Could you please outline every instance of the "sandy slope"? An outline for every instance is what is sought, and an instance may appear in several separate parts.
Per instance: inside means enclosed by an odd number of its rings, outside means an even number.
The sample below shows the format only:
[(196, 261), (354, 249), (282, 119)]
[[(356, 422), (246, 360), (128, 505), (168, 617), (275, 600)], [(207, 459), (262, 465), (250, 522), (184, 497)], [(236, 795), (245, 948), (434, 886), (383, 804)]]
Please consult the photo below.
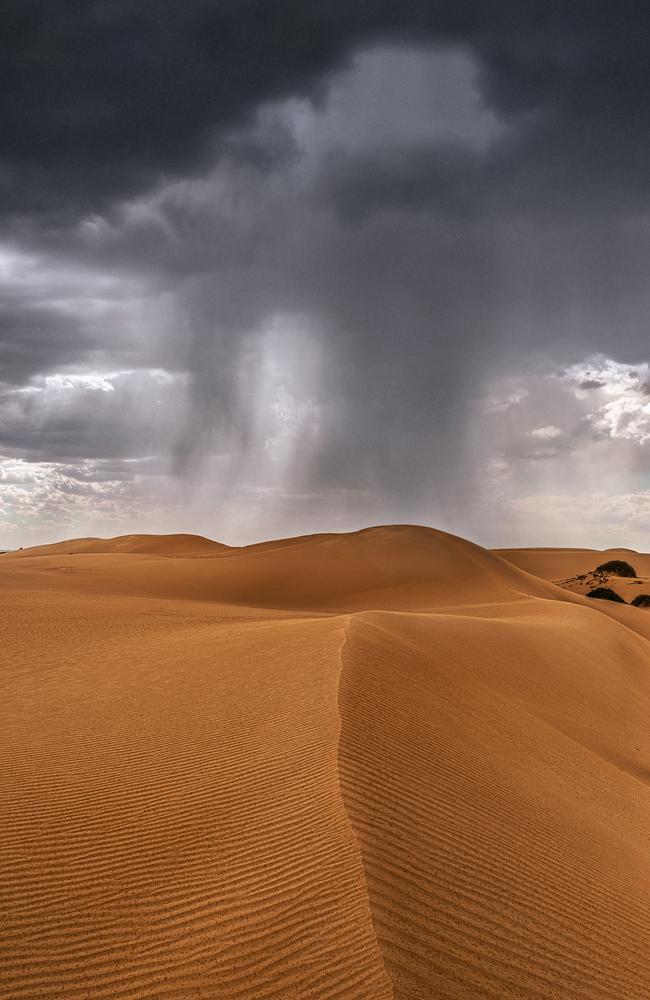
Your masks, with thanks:
[[(562, 588), (584, 596), (596, 587), (605, 587), (614, 590), (629, 604), (640, 594), (650, 595), (650, 555), (627, 549), (591, 550), (573, 549), (539, 549), (496, 550), (496, 554), (529, 573), (545, 579), (554, 581)], [(613, 560), (621, 560), (631, 565), (637, 574), (636, 578), (627, 578), (612, 574), (603, 575), (594, 573), (597, 567)]]
[(1, 556), (3, 809), (0, 827), (0, 997), (410, 998), (647, 998), (650, 994), (650, 787), (650, 611), (590, 602), (539, 578), (527, 555), (507, 561), (455, 537), (422, 528), (392, 527), (341, 536), (323, 535), (234, 549), (186, 536), (84, 540)]
[(520, 568), (541, 578), (555, 581), (572, 577), (592, 571), (599, 565), (612, 560), (622, 560), (631, 563), (640, 576), (650, 577), (650, 555), (627, 549), (592, 550), (588, 549), (526, 548), (528, 549), (495, 549), (495, 553)]

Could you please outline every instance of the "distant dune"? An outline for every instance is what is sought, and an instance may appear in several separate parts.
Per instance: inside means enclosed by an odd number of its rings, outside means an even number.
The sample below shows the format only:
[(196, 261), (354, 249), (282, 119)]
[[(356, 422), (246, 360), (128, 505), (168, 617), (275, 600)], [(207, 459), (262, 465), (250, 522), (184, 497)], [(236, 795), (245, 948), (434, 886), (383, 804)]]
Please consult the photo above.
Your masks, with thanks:
[[(584, 596), (595, 588), (604, 587), (613, 590), (629, 605), (641, 594), (650, 594), (650, 555), (627, 549), (590, 550), (572, 549), (517, 549), (511, 550), (496, 550), (497, 554), (530, 573), (555, 582), (564, 589)], [(603, 575), (594, 573), (598, 567), (616, 560), (621, 560), (634, 568), (636, 576), (632, 579), (612, 573)]]
[(589, 599), (577, 588), (557, 585), (619, 557), (650, 578), (650, 556), (632, 552), (546, 549), (488, 551), (459, 538), (427, 528), (391, 525), (343, 535), (318, 535), (234, 548), (191, 535), (82, 539), (1, 555), (3, 803), (0, 830), (0, 999), (272, 998), (502, 1000), (646, 1000), (650, 995), (650, 610)]
[(143, 554), (172, 557), (210, 555), (229, 550), (228, 546), (197, 535), (187, 534), (156, 535), (150, 534), (132, 534), (105, 539), (92, 537), (72, 540), (20, 550), (12, 554), (18, 557), (52, 556), (80, 554)]
[(619, 559), (633, 563), (642, 576), (650, 576), (650, 555), (640, 553), (627, 549), (591, 550), (587, 549), (529, 548), (527, 549), (509, 549), (493, 550), (499, 555), (519, 567), (544, 579), (557, 580), (571, 577), (591, 571), (598, 565), (610, 560)]

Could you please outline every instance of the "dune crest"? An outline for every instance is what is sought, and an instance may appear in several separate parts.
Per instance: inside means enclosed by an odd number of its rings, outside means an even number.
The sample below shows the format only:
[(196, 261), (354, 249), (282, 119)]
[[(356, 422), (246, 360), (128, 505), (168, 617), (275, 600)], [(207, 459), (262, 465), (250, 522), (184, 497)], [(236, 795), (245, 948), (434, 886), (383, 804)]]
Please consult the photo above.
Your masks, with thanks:
[(172, 557), (193, 557), (203, 555), (212, 555), (228, 550), (229, 546), (198, 535), (186, 534), (156, 535), (152, 534), (132, 534), (103, 539), (92, 537), (72, 540), (23, 549), (11, 555), (21, 558), (31, 558), (39, 556), (117, 554), (136, 554)]
[(285, 610), (340, 611), (373, 609), (424, 609), (548, 595), (553, 593), (552, 587), (473, 543), (434, 529), (405, 526), (384, 526), (341, 535), (316, 535), (232, 549), (194, 536), (129, 536), (109, 540), (85, 539), (6, 554), (0, 562), (0, 574), (6, 581), (24, 573), (52, 588), (63, 578), (65, 590), (77, 588), (86, 592), (128, 594), (144, 597), (188, 599)]
[[(647, 861), (650, 844), (650, 615), (642, 609), (591, 601), (536, 575), (530, 554), (502, 556), (431, 528), (387, 526), (344, 535), (317, 535), (234, 549), (192, 536), (142, 536), (60, 543), (0, 557), (4, 660), (2, 718), (4, 804), (0, 832), (0, 998), (318, 998), (372, 1000), (431, 998), (646, 999), (650, 992), (650, 881)], [(583, 555), (554, 552), (541, 567), (575, 564)]]

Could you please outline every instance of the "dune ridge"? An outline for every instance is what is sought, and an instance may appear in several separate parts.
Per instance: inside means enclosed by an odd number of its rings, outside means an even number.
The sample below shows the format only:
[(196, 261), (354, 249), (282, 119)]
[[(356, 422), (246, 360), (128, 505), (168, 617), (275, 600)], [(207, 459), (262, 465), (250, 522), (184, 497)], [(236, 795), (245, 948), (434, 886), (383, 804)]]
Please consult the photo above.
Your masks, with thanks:
[(227, 551), (230, 547), (202, 536), (187, 534), (157, 535), (152, 534), (132, 534), (108, 538), (88, 537), (21, 549), (9, 554), (18, 558), (32, 558), (40, 556), (64, 555), (133, 554), (163, 556), (170, 558), (195, 557), (202, 555), (214, 555)]
[(477, 546), (431, 529), (388, 525), (348, 535), (319, 535), (232, 550), (185, 537), (68, 542), (0, 557), (5, 669), (2, 678), (3, 803), (0, 836), (0, 998), (243, 998), (543, 998), (644, 1000), (650, 994), (648, 849), (650, 845), (650, 611), (591, 601)]
[(552, 586), (466, 540), (431, 529), (391, 525), (340, 535), (316, 535), (238, 548), (218, 547), (213, 551), (199, 539), (199, 554), (209, 553), (208, 559), (186, 556), (176, 540), (185, 536), (164, 536), (159, 543), (146, 536), (59, 543), (5, 555), (0, 560), (0, 582), (23, 578), (33, 587), (184, 600), (197, 600), (279, 610), (334, 611), (364, 610), (368, 607), (395, 608), (437, 608), (444, 605), (484, 603), (489, 595), (493, 600), (554, 594)]
[[(478, 655), (494, 622), (450, 620), (436, 630), (436, 686), (426, 690), (432, 659), (429, 642), (430, 622), (394, 614), (370, 613), (355, 617), (348, 640), (341, 692), (343, 723), (341, 770), (346, 804), (362, 848), (374, 921), (397, 997), (643, 996), (650, 981), (648, 959), (638, 952), (640, 927), (650, 930), (647, 901), (648, 773), (629, 753), (623, 760), (614, 741), (608, 743), (598, 726), (571, 717), (584, 692), (575, 692), (561, 719), (555, 719), (555, 701), (572, 696), (570, 678), (554, 676), (552, 691), (526, 691), (526, 701), (518, 696), (514, 669), (503, 679), (498, 658)], [(646, 805), (641, 832), (626, 814), (641, 790)], [(647, 668), (645, 642), (632, 639), (626, 655)], [(473, 634), (466, 655), (452, 655), (469, 626)], [(620, 653), (618, 626), (613, 626), (611, 664)], [(574, 795), (591, 801), (587, 814), (575, 806)], [(603, 697), (597, 723), (605, 726), (607, 703)], [(571, 616), (588, 617), (581, 609), (571, 609)], [(512, 663), (518, 643), (513, 635)]]

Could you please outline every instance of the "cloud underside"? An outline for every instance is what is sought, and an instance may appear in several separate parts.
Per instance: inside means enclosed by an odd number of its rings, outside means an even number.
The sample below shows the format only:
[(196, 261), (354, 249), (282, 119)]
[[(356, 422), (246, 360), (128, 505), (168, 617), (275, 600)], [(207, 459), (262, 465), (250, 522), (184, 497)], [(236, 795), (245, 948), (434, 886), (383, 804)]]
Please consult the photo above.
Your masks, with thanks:
[(183, 508), (204, 532), (234, 538), (385, 520), (421, 520), (505, 543), (524, 496), (558, 496), (558, 481), (584, 495), (587, 466), (596, 480), (609, 469), (608, 495), (635, 496), (645, 488), (650, 420), (647, 401), (648, 215), (647, 37), (637, 4), (420, 4), (168, 3), (88, 4), (72, 18), (66, 2), (23, 2), (3, 5), (5, 81), (0, 98), (0, 205), (6, 238), (0, 249), (0, 452), (14, 479), (0, 487), (7, 532), (42, 523), (74, 533), (74, 518), (96, 527), (137, 521), (139, 504), (170, 526)]
[(536, 0), (502, 0), (498, 3), (445, 2), (388, 4), (375, 0), (359, 5), (268, 0), (213, 4), (203, 0), (88, 4), (72, 10), (64, 0), (7, 0), (2, 11), (4, 75), (0, 111), (5, 150), (2, 177), (5, 206), (30, 211), (89, 211), (151, 187), (162, 177), (183, 176), (202, 170), (233, 129), (247, 121), (262, 102), (299, 97), (322, 98), (332, 74), (347, 64), (354, 52), (379, 43), (433, 45), (465, 49), (478, 66), (482, 99), (501, 117), (526, 116), (532, 121), (517, 155), (545, 152), (537, 177), (553, 179), (561, 156), (563, 171), (572, 165), (581, 173), (589, 161), (591, 184), (625, 155), (626, 181), (645, 183), (647, 172), (638, 140), (649, 113), (647, 102), (639, 99), (648, 88), (647, 13), (631, 0), (616, 5), (584, 2), (539, 4)]

